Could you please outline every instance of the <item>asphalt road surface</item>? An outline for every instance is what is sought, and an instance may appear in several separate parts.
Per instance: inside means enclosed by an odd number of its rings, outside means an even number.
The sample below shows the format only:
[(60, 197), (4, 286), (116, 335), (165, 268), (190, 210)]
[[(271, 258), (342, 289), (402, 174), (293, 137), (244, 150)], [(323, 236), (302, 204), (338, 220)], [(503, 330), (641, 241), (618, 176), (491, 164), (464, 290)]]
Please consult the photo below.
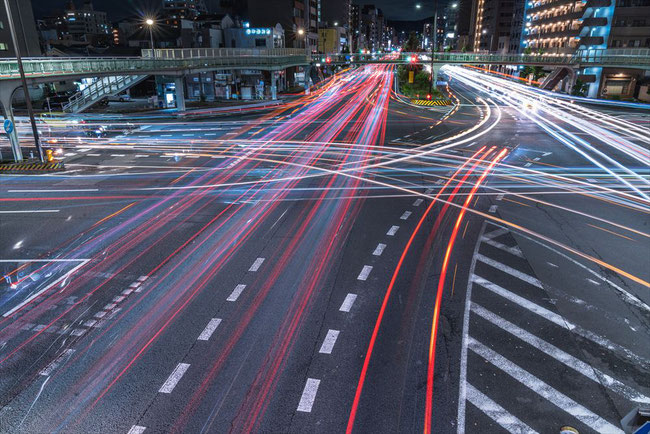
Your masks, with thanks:
[(620, 419), (637, 406), (650, 404), (650, 115), (639, 108), (586, 106), (469, 69), (448, 67), (450, 107), (416, 107), (394, 92), (391, 66), (368, 66), (335, 76), (314, 92), (276, 108), (205, 119), (88, 118), (41, 125), (43, 138), (66, 164), (66, 172), (46, 175), (0, 175), (0, 433), (262, 432), (267, 433), (557, 432), (568, 425), (583, 433), (621, 433)]

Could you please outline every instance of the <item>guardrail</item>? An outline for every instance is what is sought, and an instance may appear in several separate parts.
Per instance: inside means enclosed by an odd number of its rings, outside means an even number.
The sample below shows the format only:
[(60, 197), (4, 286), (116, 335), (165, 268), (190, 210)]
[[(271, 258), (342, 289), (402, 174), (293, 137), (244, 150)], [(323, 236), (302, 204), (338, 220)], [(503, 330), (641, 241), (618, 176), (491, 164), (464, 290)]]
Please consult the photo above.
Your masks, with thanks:
[(287, 56), (300, 56), (304, 57), (306, 53), (304, 49), (283, 48), (267, 49), (250, 49), (228, 48), (194, 48), (190, 49), (142, 49), (142, 58), (152, 59), (190, 59), (207, 58), (228, 57), (232, 58), (237, 57), (266, 56), (270, 57)]

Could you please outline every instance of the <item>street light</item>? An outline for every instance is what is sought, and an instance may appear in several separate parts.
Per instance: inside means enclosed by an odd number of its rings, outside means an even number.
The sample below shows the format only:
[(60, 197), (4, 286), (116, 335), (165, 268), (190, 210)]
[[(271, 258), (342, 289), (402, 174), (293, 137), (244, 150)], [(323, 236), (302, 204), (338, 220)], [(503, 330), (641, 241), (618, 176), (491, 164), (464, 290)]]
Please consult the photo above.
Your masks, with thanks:
[(153, 27), (155, 24), (155, 20), (151, 19), (153, 18), (148, 18), (147, 20), (146, 18), (145, 24), (149, 27), (150, 39), (151, 46), (152, 52), (155, 56), (154, 49), (153, 28)]
[[(437, 49), (438, 31), (437, 27), (438, 15), (438, 0), (434, 0), (434, 12), (433, 35), (433, 41), (431, 53), (431, 75), (430, 88), (429, 93), (432, 93), (433, 88), (434, 72), (434, 54)], [(421, 4), (415, 4), (416, 9), (421, 9)]]
[(308, 34), (304, 29), (300, 28), (299, 28), (297, 32), (298, 34), (302, 36), (304, 35), (305, 43), (306, 55), (309, 56), (308, 38)]
[(8, 21), (10, 31), (18, 65), (22, 85), (25, 95), (25, 99), (28, 113), (32, 129), (34, 141), (38, 156), (41, 162), (44, 162), (44, 156), (42, 150), (38, 131), (35, 120), (30, 96), (22, 61), (15, 25), (13, 21), (12, 13), (9, 0), (4, 0)]

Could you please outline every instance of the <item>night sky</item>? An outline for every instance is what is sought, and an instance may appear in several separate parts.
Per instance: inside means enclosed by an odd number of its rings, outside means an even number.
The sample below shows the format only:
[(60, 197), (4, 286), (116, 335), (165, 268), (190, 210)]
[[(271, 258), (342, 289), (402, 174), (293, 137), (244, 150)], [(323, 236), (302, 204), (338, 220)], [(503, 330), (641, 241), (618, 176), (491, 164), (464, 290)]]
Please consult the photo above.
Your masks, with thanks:
[[(388, 19), (399, 20), (417, 20), (433, 14), (427, 11), (433, 7), (433, 0), (352, 0), (357, 4), (373, 4), (382, 9), (385, 15)], [(102, 10), (108, 12), (111, 21), (117, 20), (136, 14), (142, 15), (149, 14), (160, 8), (161, 0), (93, 0), (94, 5), (97, 10)], [(32, 0), (34, 10), (36, 17), (40, 17), (50, 14), (58, 9), (62, 10), (67, 0)], [(219, 0), (205, 0), (209, 7), (211, 2), (216, 5)], [(414, 6), (418, 3), (422, 4), (422, 9), (418, 11)], [(77, 6), (81, 6), (84, 0), (76, 0)], [(445, 2), (441, 0), (441, 6)], [(325, 2), (329, 0), (321, 0)]]

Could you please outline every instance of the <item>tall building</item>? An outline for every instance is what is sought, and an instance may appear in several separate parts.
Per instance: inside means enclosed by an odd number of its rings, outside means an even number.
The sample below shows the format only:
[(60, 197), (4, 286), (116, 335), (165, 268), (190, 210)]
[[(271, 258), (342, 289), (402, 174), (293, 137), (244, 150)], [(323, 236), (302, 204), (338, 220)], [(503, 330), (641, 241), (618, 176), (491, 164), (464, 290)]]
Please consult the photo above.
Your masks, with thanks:
[[(12, 12), (13, 20), (17, 34), (21, 55), (26, 57), (33, 56), (39, 56), (41, 53), (38, 33), (32, 10), (31, 0), (9, 0)], [(3, 3), (0, 3), (0, 58), (7, 58), (16, 57), (15, 49), (13, 44), (9, 26), (7, 12)]]
[(454, 0), (447, 4), (444, 10), (442, 18), (443, 18), (443, 39), (442, 48), (448, 48), (448, 47), (452, 49), (456, 47), (456, 22), (458, 17), (457, 13), (459, 5), (458, 1)]
[(167, 25), (173, 28), (179, 28), (181, 25), (181, 20), (193, 20), (202, 14), (207, 14), (207, 9), (204, 0), (162, 0), (163, 12), (163, 22)]
[(356, 4), (352, 4), (350, 10), (350, 30), (349, 35), (351, 43), (351, 52), (357, 52), (364, 47), (365, 41), (361, 42), (363, 36), (361, 32), (361, 13), (360, 6)]
[(474, 1), (472, 0), (458, 0), (458, 7), (456, 10), (456, 15), (454, 31), (456, 40), (455, 47), (451, 47), (460, 50), (471, 50), (473, 46), (473, 41), (472, 37), (473, 33), (473, 28), (471, 25), (474, 21), (472, 12)]
[[(510, 43), (510, 34), (514, 10), (514, 0), (476, 0), (473, 5), (473, 11), (472, 16), (473, 20), (472, 27), (473, 51), (488, 51), (492, 52), (499, 51), (503, 52), (508, 50)], [(568, 0), (558, 0), (565, 3)]]
[(66, 41), (72, 41), (86, 44), (103, 46), (112, 44), (113, 39), (112, 28), (108, 21), (106, 12), (99, 11), (95, 10), (91, 0), (85, 0), (79, 9), (73, 0), (69, 0), (66, 5), (63, 14), (45, 18), (46, 28), (55, 29), (59, 40)]
[(240, 0), (241, 3), (247, 3), (242, 15), (249, 23), (251, 27), (273, 27), (279, 23), (285, 31), (285, 42), (288, 47), (305, 48), (305, 42), (308, 43), (310, 52), (316, 50), (318, 43), (318, 16), (321, 0)]
[[(590, 0), (566, 3), (566, 0), (534, 0), (526, 4), (525, 15), (525, 23), (521, 41), (523, 49), (529, 48), (534, 51), (571, 54), (598, 49), (643, 48), (650, 49), (650, 0)], [(611, 96), (629, 97), (638, 95), (638, 83), (646, 79), (644, 70), (622, 69), (585, 68), (579, 72), (579, 79), (589, 84), (588, 97)]]
[(365, 38), (365, 47), (359, 47), (374, 51), (380, 51), (383, 47), (383, 41), (385, 22), (383, 12), (379, 8), (369, 4), (362, 6), (360, 13), (360, 32)]

